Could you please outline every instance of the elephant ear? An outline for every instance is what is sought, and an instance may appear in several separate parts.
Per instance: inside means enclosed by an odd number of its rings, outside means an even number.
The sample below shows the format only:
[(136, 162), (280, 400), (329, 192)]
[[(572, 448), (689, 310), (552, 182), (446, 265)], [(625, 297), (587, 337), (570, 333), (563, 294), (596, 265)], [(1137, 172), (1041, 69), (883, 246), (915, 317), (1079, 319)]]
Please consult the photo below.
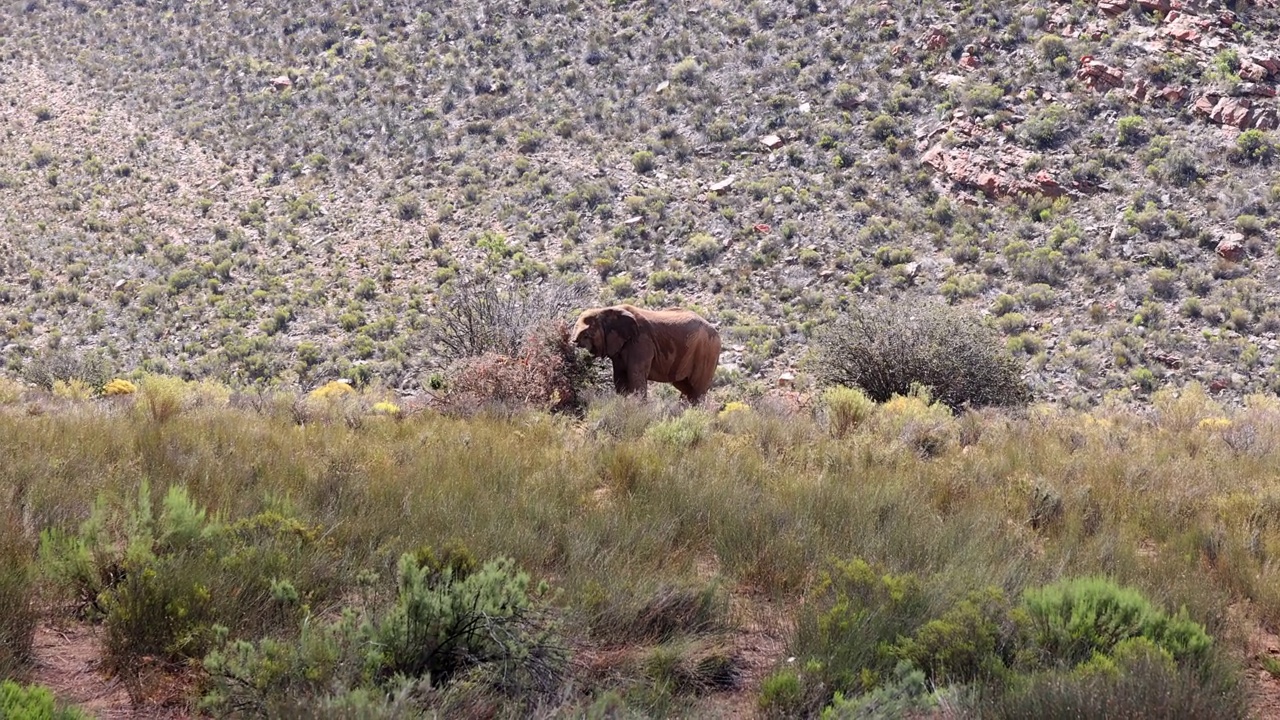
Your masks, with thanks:
[(616, 309), (602, 315), (601, 322), (605, 340), (605, 356), (615, 356), (627, 343), (638, 335), (639, 327), (635, 316), (627, 310)]

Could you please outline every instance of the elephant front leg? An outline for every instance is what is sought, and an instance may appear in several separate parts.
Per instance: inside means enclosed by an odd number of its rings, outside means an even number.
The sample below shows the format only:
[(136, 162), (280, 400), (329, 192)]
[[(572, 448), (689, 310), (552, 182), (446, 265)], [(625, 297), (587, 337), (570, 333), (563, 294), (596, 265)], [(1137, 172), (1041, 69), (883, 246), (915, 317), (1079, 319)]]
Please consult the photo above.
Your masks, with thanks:
[(615, 390), (617, 394), (622, 395), (630, 393), (627, 373), (625, 365), (621, 361), (613, 360), (613, 375)]

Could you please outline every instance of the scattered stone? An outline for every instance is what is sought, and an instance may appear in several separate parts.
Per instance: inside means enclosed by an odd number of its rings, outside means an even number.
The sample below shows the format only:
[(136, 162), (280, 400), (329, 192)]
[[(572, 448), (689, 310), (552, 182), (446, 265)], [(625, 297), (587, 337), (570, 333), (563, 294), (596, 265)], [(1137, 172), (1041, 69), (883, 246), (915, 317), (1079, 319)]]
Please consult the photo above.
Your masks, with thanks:
[(1194, 112), (1205, 116), (1213, 122), (1238, 128), (1242, 130), (1253, 128), (1265, 130), (1275, 129), (1279, 124), (1275, 110), (1269, 107), (1255, 107), (1247, 97), (1226, 97), (1210, 94), (1197, 99), (1193, 107)]
[(1238, 74), (1242, 80), (1250, 82), (1261, 82), (1267, 79), (1269, 73), (1266, 67), (1246, 57), (1241, 63)]
[(1128, 9), (1129, 5), (1129, 0), (1099, 0), (1097, 6), (1099, 11), (1107, 15), (1114, 16), (1120, 15)]
[(731, 175), (710, 185), (709, 190), (713, 192), (720, 192), (730, 187), (736, 180), (736, 175)]
[(779, 135), (770, 134), (760, 138), (760, 143), (770, 150), (775, 150), (781, 147), (785, 143)]
[(637, 215), (638, 216), (633, 216), (626, 219), (623, 222), (624, 225), (634, 225), (639, 223), (642, 221), (642, 217)]
[(945, 48), (949, 41), (950, 35), (947, 29), (939, 26), (934, 26), (929, 28), (925, 35), (920, 38), (918, 45), (928, 51), (935, 51)]
[(123, 279), (120, 279), (115, 282), (113, 286), (113, 290), (117, 291), (122, 289), (127, 283), (127, 280)]
[(976, 45), (970, 44), (964, 47), (963, 52), (957, 63), (963, 68), (970, 70), (976, 69), (981, 65), (980, 61), (976, 56), (977, 49)]
[[(991, 198), (998, 198), (1022, 195), (1039, 195), (1049, 197), (1057, 197), (1068, 194), (1067, 189), (1062, 186), (1046, 171), (1040, 171), (1030, 180), (1019, 175), (1030, 155), (1027, 151), (1011, 147), (1004, 148), (1004, 155), (997, 158), (992, 158), (962, 147), (947, 148), (939, 144), (925, 151), (920, 158), (922, 162), (959, 185), (974, 188)], [(963, 126), (953, 127), (953, 132), (958, 136), (964, 135)]]
[(1172, 6), (1170, 0), (1138, 0), (1139, 7), (1144, 11), (1149, 12), (1159, 12), (1166, 15), (1170, 10)]
[(1149, 353), (1150, 357), (1168, 368), (1176, 370), (1181, 368), (1183, 364), (1181, 359), (1175, 355), (1165, 351), (1157, 350)]
[(1219, 242), (1216, 248), (1217, 255), (1231, 262), (1239, 262), (1244, 259), (1245, 251), (1245, 246), (1243, 240), (1243, 235), (1236, 233), (1232, 233)]
[(661, 93), (667, 89), (670, 85), (670, 82), (666, 80), (662, 80), (655, 88), (655, 93)]
[(1197, 45), (1201, 40), (1208, 25), (1208, 21), (1171, 9), (1166, 17), (1166, 25), (1162, 31), (1177, 40)]
[(275, 90), (282, 91), (293, 86), (293, 82), (285, 74), (274, 78), (269, 82)]
[(794, 386), (795, 376), (792, 372), (786, 371), (778, 376), (778, 386), (784, 388), (789, 388)]
[(1264, 68), (1269, 76), (1275, 74), (1280, 73), (1280, 55), (1270, 54), (1260, 54), (1250, 53), (1245, 60), (1250, 63), (1259, 65)]
[(810, 102), (806, 101), (799, 104), (798, 111), (802, 113), (809, 113), (812, 107)]
[(1110, 66), (1087, 55), (1081, 58), (1076, 77), (1093, 90), (1104, 92), (1110, 89), (1123, 86), (1124, 74), (1120, 69)]
[(1276, 97), (1276, 90), (1274, 86), (1269, 84), (1249, 82), (1243, 82), (1236, 88), (1236, 92), (1241, 95), (1263, 97)]

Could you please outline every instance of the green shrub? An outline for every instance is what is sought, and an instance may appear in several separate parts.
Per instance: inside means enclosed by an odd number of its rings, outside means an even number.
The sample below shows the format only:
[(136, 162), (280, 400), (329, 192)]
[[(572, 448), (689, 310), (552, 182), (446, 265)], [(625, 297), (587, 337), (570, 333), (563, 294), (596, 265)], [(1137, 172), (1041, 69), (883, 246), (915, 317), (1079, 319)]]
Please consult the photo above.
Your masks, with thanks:
[(1117, 122), (1117, 143), (1123, 146), (1135, 146), (1144, 143), (1148, 136), (1147, 130), (1143, 118), (1139, 116), (1123, 116)]
[(654, 153), (647, 150), (641, 150), (632, 154), (631, 161), (634, 171), (639, 174), (646, 174), (652, 172), (656, 165)]
[(370, 692), (385, 697), (416, 687), (437, 689), (465, 676), (469, 683), (483, 677), (485, 686), (531, 704), (558, 688), (567, 657), (536, 602), (528, 574), (518, 570), (509, 559), (491, 560), (464, 577), (455, 576), (453, 565), (420, 565), (418, 555), (405, 553), (399, 560), (398, 596), (391, 607), (362, 621), (349, 609), (340, 620), (330, 623), (304, 622), (297, 640), (228, 641), (227, 628), (220, 628), (220, 645), (204, 659), (213, 684), (202, 705), (215, 712), (247, 711), (266, 715), (289, 706), (290, 698)]
[(1276, 153), (1276, 144), (1269, 134), (1259, 129), (1249, 129), (1244, 131), (1237, 137), (1234, 155), (1242, 160), (1247, 162), (1264, 163), (1273, 159)]
[(1095, 653), (1110, 654), (1121, 641), (1137, 637), (1145, 638), (1169, 653), (1180, 662), (1202, 660), (1214, 642), (1200, 624), (1189, 619), (1184, 611), (1172, 616), (1155, 607), (1135, 589), (1122, 587), (1105, 578), (1080, 578), (1067, 580), (1025, 593), (1023, 603), (1028, 619), (1032, 643), (1047, 662), (1073, 666), (1090, 659)]
[(701, 443), (710, 435), (713, 416), (706, 411), (699, 408), (690, 408), (676, 417), (661, 421), (649, 427), (645, 434), (660, 443), (680, 448), (689, 448)]
[(796, 656), (812, 663), (828, 691), (867, 692), (880, 685), (896, 668), (895, 643), (902, 637), (909, 636), (925, 620), (928, 604), (918, 579), (910, 574), (897, 575), (872, 566), (859, 557), (848, 561), (837, 561), (820, 575), (816, 588), (799, 612), (794, 652)]
[(227, 625), (238, 633), (256, 634), (289, 625), (310, 602), (324, 599), (336, 588), (335, 552), (319, 540), (317, 529), (268, 511), (230, 524), (210, 519), (179, 485), (169, 489), (155, 514), (147, 482), (140, 484), (137, 504), (122, 518), (111, 516), (101, 500), (77, 536), (48, 531), (42, 535), (41, 566), (56, 588), (79, 603), (84, 613), (103, 617), (104, 665), (122, 676), (134, 691), (142, 667), (154, 661), (181, 662), (201, 657), (208, 651), (216, 624)]
[(817, 338), (817, 375), (828, 384), (860, 387), (871, 399), (881, 403), (896, 395), (909, 395), (915, 383), (929, 388), (934, 398), (950, 407), (1025, 404), (1031, 396), (1021, 377), (1019, 364), (1008, 355), (999, 351), (1000, 343), (975, 317), (937, 302), (902, 299), (894, 303), (875, 301), (852, 307), (844, 317), (830, 324)]
[(929, 717), (929, 711), (935, 705), (926, 678), (925, 673), (915, 668), (910, 662), (902, 661), (895, 667), (893, 680), (864, 695), (847, 697), (842, 692), (836, 692), (830, 705), (823, 709), (820, 720), (896, 720), (907, 717)]
[(88, 716), (75, 707), (58, 707), (52, 692), (47, 688), (37, 685), (21, 686), (11, 680), (0, 681), (0, 717), (9, 720), (87, 720)]
[(806, 705), (806, 691), (802, 678), (796, 670), (788, 668), (777, 671), (762, 681), (758, 705), (765, 717), (773, 718), (803, 717)]
[(830, 431), (837, 437), (842, 437), (862, 424), (874, 413), (876, 405), (865, 393), (858, 389), (838, 385), (825, 390), (822, 395), (822, 404), (825, 409)]
[(925, 623), (909, 637), (897, 643), (894, 653), (925, 672), (932, 683), (938, 685), (954, 682), (989, 681), (1003, 679), (1008, 673), (1008, 666), (1013, 658), (1016, 643), (1009, 615), (1010, 607), (1002, 591), (995, 587), (972, 593), (938, 618)]
[(1160, 651), (1139, 645), (1129, 645), (1108, 667), (1094, 666), (1083, 672), (1046, 672), (1029, 676), (1008, 692), (986, 691), (979, 694), (970, 711), (974, 716), (999, 719), (1042, 718), (1048, 720), (1064, 720), (1080, 718), (1201, 718), (1228, 719), (1249, 717), (1246, 697), (1243, 688), (1229, 680), (1205, 677), (1195, 669), (1175, 667)]

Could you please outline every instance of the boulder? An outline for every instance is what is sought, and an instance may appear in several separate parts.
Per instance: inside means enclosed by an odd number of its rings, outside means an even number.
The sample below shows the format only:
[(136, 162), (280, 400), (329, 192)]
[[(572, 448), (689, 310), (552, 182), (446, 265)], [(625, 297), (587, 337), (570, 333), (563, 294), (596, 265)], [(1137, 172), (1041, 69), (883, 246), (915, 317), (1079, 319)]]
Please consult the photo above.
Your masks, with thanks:
[(945, 27), (938, 26), (933, 26), (920, 38), (917, 44), (926, 50), (931, 51), (936, 51), (946, 47), (950, 38), (950, 34)]
[(1100, 12), (1112, 16), (1116, 16), (1125, 12), (1129, 6), (1129, 0), (1098, 0), (1097, 6)]
[(1231, 262), (1239, 262), (1244, 259), (1245, 253), (1245, 248), (1243, 240), (1243, 236), (1237, 233), (1233, 233), (1220, 241), (1216, 248), (1217, 255)]
[(1124, 75), (1120, 69), (1110, 66), (1087, 55), (1081, 58), (1076, 77), (1092, 89), (1104, 92), (1112, 88), (1123, 87)]

